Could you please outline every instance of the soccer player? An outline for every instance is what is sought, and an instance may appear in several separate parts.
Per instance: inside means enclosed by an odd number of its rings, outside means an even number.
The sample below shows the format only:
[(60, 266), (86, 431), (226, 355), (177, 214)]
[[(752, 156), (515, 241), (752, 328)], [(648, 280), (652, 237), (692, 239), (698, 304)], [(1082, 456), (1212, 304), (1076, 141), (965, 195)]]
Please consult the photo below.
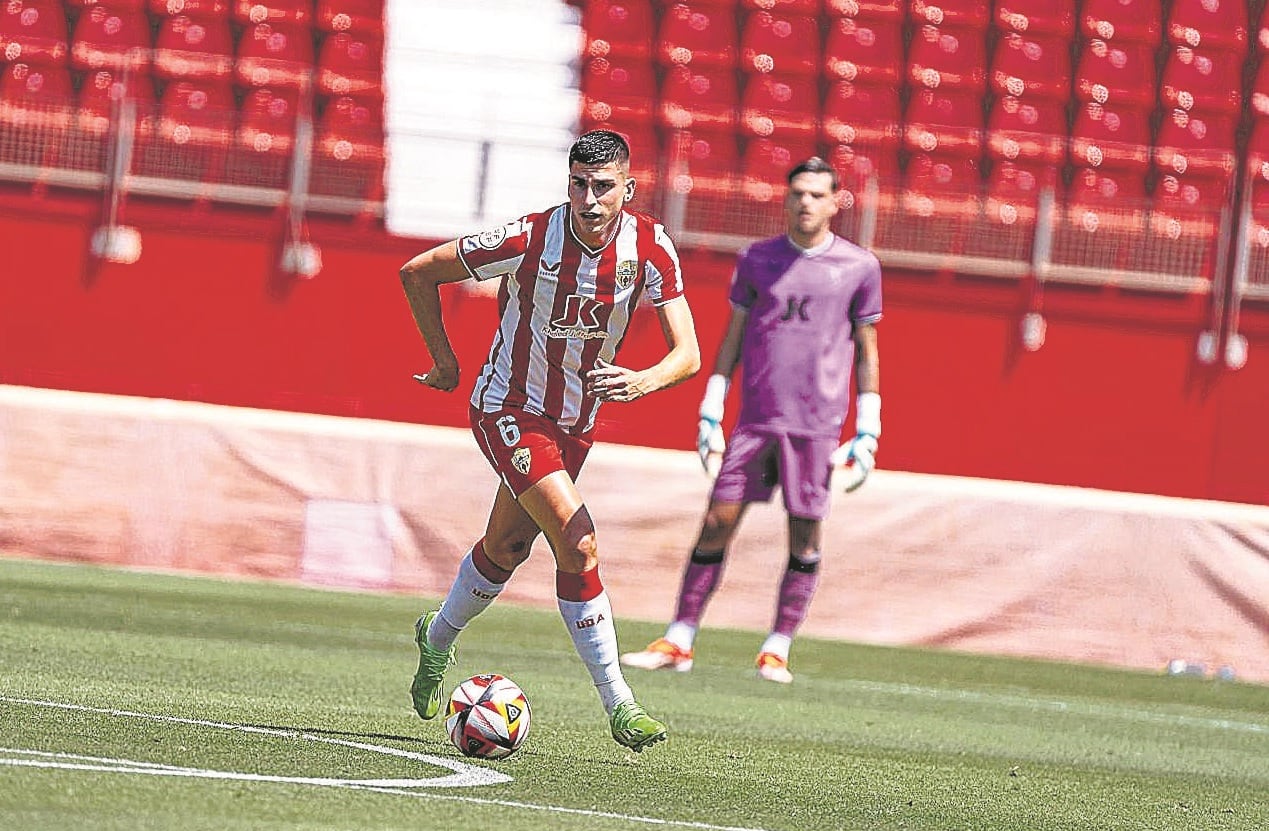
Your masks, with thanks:
[[(517, 567), (526, 560), (537, 535), (544, 534), (555, 557), (557, 604), (577, 652), (593, 677), (615, 741), (637, 752), (666, 738), (666, 727), (638, 705), (621, 671), (612, 609), (598, 572), (599, 554), (595, 526), (574, 482), (589, 451), (600, 402), (634, 400), (683, 381), (699, 371), (700, 357), (691, 311), (684, 295), (677, 252), (661, 223), (623, 207), (634, 195), (629, 144), (615, 132), (597, 129), (579, 136), (569, 151), (568, 202), (501, 226), (446, 242), (409, 260), (400, 271), (408, 304), (434, 364), (418, 381), (446, 393), (459, 386), (460, 370), (443, 322), (438, 286), (468, 279), (498, 279), (501, 319), (471, 395), (470, 422), (478, 446), (501, 480), (482, 536), (464, 556), (442, 606), (421, 616), (414, 627), (421, 660), (410, 690), (415, 709), (423, 719), (435, 718), (441, 704), (443, 673), (454, 660), (454, 642), (466, 625), (496, 599)], [(668, 350), (650, 367), (635, 370), (613, 363), (631, 317), (645, 291), (659, 317)]]
[[(788, 558), (780, 585), (774, 623), (756, 658), (757, 676), (780, 683), (792, 682), (788, 661), (793, 636), (806, 615), (817, 581), (821, 555), (821, 526), (830, 506), (830, 480), (835, 466), (853, 460), (857, 486), (872, 468), (881, 430), (878, 349), (875, 327), (882, 315), (880, 265), (872, 254), (833, 234), (830, 224), (838, 209), (836, 172), (824, 160), (814, 156), (791, 169), (784, 204), (787, 234), (753, 244), (739, 255), (730, 290), (732, 311), (699, 412), (698, 449), (708, 472), (719, 451), (722, 457), (702, 526), (683, 574), (675, 616), (662, 637), (640, 652), (623, 654), (622, 664), (645, 669), (691, 670), (693, 645), (704, 609), (719, 583), (726, 551), (749, 504), (769, 501), (779, 484), (788, 516)], [(720, 427), (731, 376), (738, 363), (744, 367), (740, 411), (728, 446)], [(848, 407), (852, 366), (856, 376), (856, 436), (838, 448)]]

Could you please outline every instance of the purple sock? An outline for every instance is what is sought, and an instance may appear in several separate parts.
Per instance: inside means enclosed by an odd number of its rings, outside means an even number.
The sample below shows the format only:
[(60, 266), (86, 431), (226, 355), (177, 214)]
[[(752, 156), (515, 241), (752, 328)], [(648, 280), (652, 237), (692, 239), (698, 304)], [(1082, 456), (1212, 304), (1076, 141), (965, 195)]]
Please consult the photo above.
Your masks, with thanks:
[(792, 637), (805, 618), (818, 581), (818, 570), (809, 572), (787, 569), (780, 584), (776, 617), (772, 633)]
[(674, 620), (694, 626), (698, 626), (705, 607), (717, 586), (720, 578), (723, 562), (723, 552), (713, 555), (702, 555), (694, 551), (684, 573)]

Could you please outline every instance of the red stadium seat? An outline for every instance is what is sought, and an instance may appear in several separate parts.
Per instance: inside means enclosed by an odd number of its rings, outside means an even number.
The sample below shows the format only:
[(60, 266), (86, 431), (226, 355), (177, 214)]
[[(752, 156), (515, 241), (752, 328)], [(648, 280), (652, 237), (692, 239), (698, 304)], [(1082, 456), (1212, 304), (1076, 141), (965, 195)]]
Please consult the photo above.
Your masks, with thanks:
[(65, 67), (13, 62), (6, 65), (0, 78), (0, 122), (22, 127), (62, 129), (69, 126), (76, 97), (69, 72)]
[(901, 24), (906, 19), (907, 0), (823, 0), (825, 14), (832, 18), (846, 17), (872, 21), (889, 21)]
[(1163, 24), (1161, 0), (1083, 0), (1080, 16), (1080, 32), (1086, 38), (1118, 43), (1135, 42), (1156, 48), (1162, 41)]
[(789, 14), (815, 16), (821, 12), (821, 0), (741, 0), (740, 7), (753, 10), (774, 12), (778, 14)]
[(653, 108), (656, 96), (656, 81), (652, 65), (648, 61), (634, 60), (619, 61), (615, 59), (597, 58), (588, 60), (583, 68), (581, 80), (582, 103), (584, 116), (589, 122), (619, 122), (650, 123), (654, 115)]
[(981, 151), (983, 142), (983, 116), (980, 99), (974, 94), (961, 91), (919, 90), (907, 102), (904, 119), (904, 145), (913, 153), (937, 153), (943, 156), (959, 155), (977, 158)]
[(742, 31), (740, 45), (740, 66), (744, 72), (771, 73), (814, 76), (820, 69), (819, 31), (817, 18), (809, 16), (778, 15), (767, 12), (756, 12), (748, 17)]
[(1085, 44), (1079, 59), (1075, 79), (1075, 97), (1082, 102), (1148, 107), (1154, 103), (1156, 95), (1156, 74), (1154, 53), (1152, 48), (1141, 43), (1093, 40)]
[(1076, 172), (1067, 192), (1066, 215), (1068, 223), (1089, 233), (1096, 233), (1102, 230), (1116, 230), (1139, 234), (1144, 228), (1147, 199), (1144, 178), (1129, 172), (1100, 169), (1080, 168)]
[(316, 26), (323, 31), (334, 32), (353, 32), (383, 35), (384, 0), (318, 0), (316, 7)]
[(327, 35), (323, 41), (317, 63), (318, 76), (317, 85), (318, 91), (329, 96), (352, 95), (382, 96), (382, 76), (383, 42), (380, 35), (342, 32)]
[(1162, 74), (1159, 96), (1160, 103), (1167, 108), (1234, 114), (1240, 112), (1243, 106), (1242, 87), (1242, 59), (1230, 51), (1221, 49), (1201, 53), (1187, 46), (1174, 46), (1169, 53)]
[(1183, 176), (1163, 175), (1156, 184), (1150, 223), (1153, 233), (1166, 239), (1195, 238), (1202, 240), (1214, 240), (1219, 227), (1221, 214), (1230, 199), (1229, 181), (1224, 177)]
[(73, 45), (71, 51), (71, 64), (75, 69), (92, 70), (102, 69), (121, 70), (129, 69), (135, 72), (148, 72), (152, 62), (152, 39), (149, 19), (144, 12), (130, 11), (115, 11), (104, 6), (95, 6), (81, 13), (75, 25)]
[(907, 76), (914, 88), (939, 89), (953, 89), (980, 94), (986, 89), (986, 45), (984, 31), (945, 26), (923, 25), (915, 32), (909, 46)]
[(739, 95), (735, 72), (705, 67), (686, 66), (671, 68), (661, 84), (658, 123), (668, 129), (731, 130), (738, 125)]
[(368, 102), (352, 97), (344, 96), (327, 101), (318, 123), (317, 143), (322, 153), (340, 162), (365, 161), (383, 161), (383, 139), (382, 104), (378, 102)]
[(227, 146), (232, 138), (236, 104), (231, 86), (227, 82), (203, 80), (181, 80), (168, 83), (160, 98), (159, 138), (176, 145), (200, 145)]
[(879, 147), (865, 147), (853, 145), (832, 145), (827, 160), (839, 174), (839, 196), (843, 209), (851, 209), (862, 203), (864, 196), (868, 191), (869, 180), (875, 176), (877, 180), (876, 198), (883, 206), (892, 204), (900, 174), (898, 155), (894, 149)]
[(1039, 102), (1005, 96), (996, 99), (989, 112), (987, 126), (988, 132), (987, 145), (988, 153), (995, 158), (1012, 162), (1038, 163), (1051, 166), (1063, 163), (1066, 158), (1066, 123), (1061, 110), (1047, 102)]
[(815, 142), (804, 140), (782, 141), (763, 138), (749, 141), (742, 158), (741, 172), (742, 190), (746, 197), (752, 201), (762, 203), (782, 200), (788, 172), (798, 163), (816, 154)]
[(233, 71), (233, 42), (229, 21), (216, 19), (198, 20), (182, 15), (162, 19), (156, 40), (154, 55), (154, 73), (160, 77), (173, 80), (188, 79), (228, 79)]
[(909, 0), (909, 17), (917, 25), (949, 26), (973, 30), (982, 33), (990, 26), (992, 19), (991, 0)]
[(78, 95), (78, 123), (81, 129), (101, 135), (107, 132), (114, 114), (114, 104), (126, 96), (135, 100), (138, 105), (138, 115), (142, 115), (153, 111), (155, 101), (152, 83), (149, 77), (132, 75), (119, 71), (107, 69), (101, 69), (85, 73)]
[(927, 218), (936, 214), (962, 214), (973, 207), (982, 190), (982, 178), (978, 159), (956, 155), (951, 156), (929, 153), (915, 153), (910, 157), (905, 171), (901, 201), (906, 212)]
[(1256, 32), (1255, 40), (1258, 47), (1261, 52), (1269, 51), (1269, 4), (1262, 9)]
[(582, 16), (582, 27), (586, 37), (585, 53), (586, 57), (609, 57), (647, 59), (652, 56), (655, 27), (653, 10), (648, 0), (597, 0), (585, 4)]
[(825, 50), (824, 75), (830, 79), (896, 85), (900, 82), (903, 73), (904, 59), (903, 29), (900, 23), (884, 19), (876, 21), (851, 18), (841, 18), (833, 21), (828, 33)]
[(1097, 169), (1130, 170), (1142, 174), (1149, 167), (1151, 136), (1149, 110), (1126, 107), (1109, 107), (1091, 101), (1083, 105), (1076, 115), (1071, 133), (1070, 154), (1072, 163), (1077, 166)]
[(1173, 0), (1167, 20), (1166, 35), (1169, 43), (1210, 50), (1224, 48), (1234, 50), (1241, 57), (1246, 55), (1248, 19), (1247, 0)]
[(232, 15), (234, 19), (245, 26), (249, 27), (264, 23), (308, 26), (313, 22), (314, 12), (314, 0), (234, 0)]
[(235, 77), (238, 84), (245, 87), (267, 86), (272, 87), (301, 87), (308, 83), (314, 68), (313, 40), (311, 30), (304, 26), (283, 24), (261, 23), (244, 30), (239, 41), (236, 56)]
[(669, 180), (669, 189), (676, 194), (717, 195), (729, 197), (734, 193), (734, 186), (739, 166), (739, 156), (736, 137), (730, 133), (704, 133), (684, 131), (675, 135), (672, 146), (666, 148), (671, 160)]
[(1253, 81), (1248, 100), (1252, 113), (1258, 120), (1269, 116), (1269, 60), (1262, 60), (1259, 68)]
[(740, 128), (742, 133), (756, 138), (779, 137), (784, 139), (799, 138), (814, 140), (818, 133), (819, 94), (817, 80), (801, 76), (785, 76), (774, 74), (750, 75), (742, 91)]
[(987, 219), (1000, 225), (1011, 226), (1019, 223), (1030, 224), (1036, 220), (1040, 195), (1045, 187), (1054, 187), (1057, 182), (1057, 168), (1038, 165), (1030, 165), (998, 160), (992, 167), (984, 186), (984, 211)]
[(1236, 157), (1235, 118), (1228, 114), (1198, 114), (1181, 110), (1173, 110), (1165, 116), (1160, 125), (1154, 148), (1154, 161), (1158, 170), (1185, 178), (1196, 176), (1229, 176), (1234, 170)]
[(66, 66), (69, 49), (66, 14), (57, 0), (8, 0), (0, 5), (0, 60), (30, 66)]
[[(149, 0), (149, 10), (156, 16), (173, 16), (184, 15), (194, 18), (209, 18), (228, 19), (230, 12), (231, 0)], [(110, 2), (109, 7), (113, 10), (117, 10), (117, 4)]]
[[(1269, 165), (1269, 119), (1255, 119), (1248, 141), (1246, 156), (1248, 169), (1260, 175), (1260, 168), (1264, 165)], [(1268, 167), (1265, 172), (1269, 172)]]
[(1050, 38), (1038, 38), (1010, 33), (997, 41), (989, 75), (989, 87), (998, 95), (1033, 98), (1038, 97), (1064, 102), (1071, 96), (1071, 74), (1070, 45), (1066, 41)]
[(237, 145), (259, 153), (289, 154), (294, 145), (298, 110), (298, 91), (290, 88), (275, 89), (260, 87), (249, 92), (240, 106), (240, 117), (236, 135)]
[(734, 18), (730, 10), (688, 5), (684, 3), (676, 3), (663, 11), (657, 38), (657, 60), (667, 66), (694, 64), (733, 69), (737, 65), (738, 39)]
[(1011, 32), (1033, 37), (1052, 36), (1070, 41), (1074, 36), (1076, 25), (1076, 0), (997, 0), (995, 7), (995, 26), (1003, 32)]
[(827, 144), (882, 146), (898, 147), (900, 139), (900, 127), (902, 111), (899, 90), (892, 86), (861, 85), (841, 80), (831, 87), (824, 103), (821, 124), (821, 135)]

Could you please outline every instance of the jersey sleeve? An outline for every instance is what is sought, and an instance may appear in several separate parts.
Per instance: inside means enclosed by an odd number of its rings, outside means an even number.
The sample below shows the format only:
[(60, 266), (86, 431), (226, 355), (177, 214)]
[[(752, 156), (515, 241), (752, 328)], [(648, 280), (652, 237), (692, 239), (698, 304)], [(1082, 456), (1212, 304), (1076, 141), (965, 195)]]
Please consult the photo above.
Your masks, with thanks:
[(460, 259), (470, 275), (479, 281), (513, 274), (519, 267), (527, 250), (534, 217), (525, 216), (510, 223), (458, 238), (457, 245)]
[(747, 267), (750, 253), (749, 249), (745, 249), (738, 257), (732, 276), (729, 292), (729, 300), (733, 307), (747, 310), (751, 309), (756, 299), (756, 293), (750, 276), (750, 269)]
[(875, 256), (869, 255), (867, 269), (859, 284), (851, 305), (851, 319), (854, 324), (874, 324), (882, 318), (882, 293), (880, 264)]
[(663, 225), (657, 223), (653, 225), (652, 242), (645, 261), (645, 283), (648, 299), (654, 306), (660, 306), (683, 295), (684, 289), (677, 250)]

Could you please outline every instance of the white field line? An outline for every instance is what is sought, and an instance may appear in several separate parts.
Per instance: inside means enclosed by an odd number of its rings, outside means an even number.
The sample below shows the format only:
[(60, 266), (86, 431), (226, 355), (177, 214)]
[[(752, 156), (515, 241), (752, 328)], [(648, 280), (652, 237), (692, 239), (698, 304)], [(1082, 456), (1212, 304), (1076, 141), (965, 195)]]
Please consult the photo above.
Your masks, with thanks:
[(447, 776), (424, 779), (344, 779), (321, 777), (295, 777), (222, 771), (131, 760), (0, 747), (0, 766), (55, 769), (335, 787), (477, 805), (502, 807), (556, 814), (600, 818), (667, 828), (684, 828), (702, 831), (765, 831), (761, 828), (719, 825), (503, 800), (448, 795), (415, 790), (419, 788), (470, 787), (511, 782), (512, 776), (445, 758), (393, 748), (326, 737), (295, 731), (47, 701), (0, 696), (0, 703), (84, 712), (122, 718), (131, 718), (319, 742), (404, 758), (446, 768), (456, 772)]

